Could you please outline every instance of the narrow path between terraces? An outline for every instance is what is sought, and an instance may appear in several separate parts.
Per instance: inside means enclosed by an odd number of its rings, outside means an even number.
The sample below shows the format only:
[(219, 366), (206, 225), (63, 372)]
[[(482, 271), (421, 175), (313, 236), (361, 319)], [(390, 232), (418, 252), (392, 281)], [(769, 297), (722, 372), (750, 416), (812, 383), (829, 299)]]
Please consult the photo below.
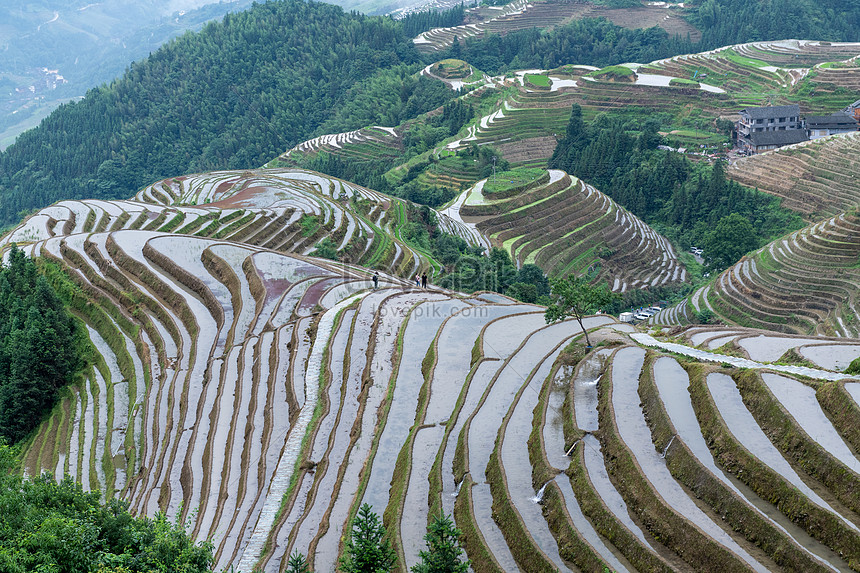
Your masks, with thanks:
[(860, 376), (852, 376), (840, 373), (799, 366), (762, 363), (743, 358), (713, 353), (693, 348), (680, 344), (660, 341), (645, 333), (631, 333), (630, 335), (636, 342), (645, 346), (656, 347), (702, 360), (717, 362), (724, 362), (736, 367), (743, 368), (765, 369), (810, 377), (811, 378), (833, 381), (847, 379), (856, 379), (860, 380)]

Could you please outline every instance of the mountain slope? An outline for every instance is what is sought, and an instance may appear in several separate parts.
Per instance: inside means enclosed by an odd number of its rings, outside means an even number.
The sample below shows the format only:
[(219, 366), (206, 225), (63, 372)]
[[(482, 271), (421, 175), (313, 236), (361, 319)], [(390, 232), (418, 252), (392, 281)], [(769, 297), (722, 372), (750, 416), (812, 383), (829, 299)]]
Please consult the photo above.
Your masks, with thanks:
[(399, 24), (390, 20), (349, 14), (331, 5), (290, 0), (257, 5), (245, 12), (229, 15), (220, 23), (211, 24), (198, 34), (187, 34), (163, 47), (111, 85), (94, 90), (82, 101), (67, 105), (47, 118), (39, 129), (28, 132), (0, 156), (0, 219), (9, 224), (22, 211), (60, 199), (94, 197), (108, 198), (127, 197), (145, 183), (186, 172), (217, 168), (245, 168), (259, 165), (306, 138), (331, 115), (351, 85), (386, 67), (415, 60), (417, 54)]
[(126, 0), (108, 0), (99, 3), (48, 1), (0, 3), (0, 45), (5, 46), (0, 58), (0, 85), (3, 93), (0, 99), (0, 149), (4, 148), (32, 122), (36, 122), (61, 103), (71, 98), (82, 97), (90, 88), (112, 80), (123, 73), (132, 61), (141, 59), (167, 41), (187, 30), (198, 29), (208, 21), (221, 18), (225, 13), (244, 9), (252, 3), (248, 0), (238, 0), (230, 2), (212, 2), (208, 0), (153, 0), (145, 2), (133, 2)]

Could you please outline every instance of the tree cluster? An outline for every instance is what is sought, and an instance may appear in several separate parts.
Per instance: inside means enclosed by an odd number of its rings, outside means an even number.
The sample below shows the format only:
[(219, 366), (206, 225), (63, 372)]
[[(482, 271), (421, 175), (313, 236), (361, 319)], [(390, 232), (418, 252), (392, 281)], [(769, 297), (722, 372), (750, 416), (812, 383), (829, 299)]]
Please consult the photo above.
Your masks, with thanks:
[(446, 264), (446, 273), (440, 281), (441, 286), (463, 292), (471, 292), (483, 290), (499, 292), (528, 303), (546, 303), (549, 292), (549, 282), (541, 269), (533, 264), (525, 264), (518, 271), (506, 250), (495, 247), (490, 250), (489, 256), (485, 256), (483, 248), (477, 247), (469, 247), (463, 250), (454, 259), (454, 251), (450, 247), (452, 240), (448, 239), (443, 248), (447, 249), (439, 254), (440, 261)]
[(6, 573), (29, 573), (35, 571), (71, 573), (145, 573), (156, 571), (168, 571), (188, 573), (211, 573), (212, 547), (209, 543), (194, 544), (181, 525), (170, 523), (162, 513), (153, 519), (132, 516), (128, 511), (128, 502), (115, 499), (101, 504), (99, 492), (86, 492), (68, 476), (58, 483), (49, 473), (32, 479), (9, 473), (14, 461), (14, 454), (8, 446), (0, 446), (0, 541), (0, 569)]
[(8, 256), (8, 264), (0, 268), (0, 435), (10, 442), (15, 442), (25, 437), (41, 420), (57, 401), (60, 388), (71, 381), (81, 362), (79, 337), (83, 336), (72, 317), (68, 315), (61, 301), (32, 261), (13, 245)]
[[(338, 571), (345, 573), (388, 573), (394, 569), (397, 563), (397, 555), (386, 534), (386, 530), (381, 521), (370, 505), (365, 503), (360, 508), (352, 523), (351, 531), (345, 546), (345, 551), (339, 562)], [(424, 538), (428, 548), (419, 552), (420, 562), (411, 568), (412, 573), (465, 573), (469, 570), (470, 560), (461, 561), (462, 549), (458, 542), (463, 533), (456, 528), (449, 516), (439, 515), (434, 518)], [(295, 552), (289, 557), (287, 573), (311, 573), (309, 564), (302, 554)]]
[(601, 67), (626, 62), (647, 62), (681, 53), (694, 52), (694, 45), (689, 39), (672, 38), (663, 30), (657, 27), (633, 30), (617, 26), (605, 19), (590, 18), (577, 20), (550, 30), (529, 29), (510, 32), (504, 35), (488, 34), (482, 38), (468, 38), (449, 49), (447, 56), (463, 59), (480, 69), (493, 74), (508, 70), (533, 68), (550, 69), (569, 63), (587, 64)]
[(860, 40), (860, 4), (849, 0), (762, 0), (751, 2), (747, 0), (705, 0), (694, 13), (692, 21), (702, 32), (701, 49), (705, 50), (732, 44), (760, 40), (780, 40), (788, 38), (807, 38), (821, 40), (854, 42)]
[[(661, 139), (656, 121), (648, 120), (641, 124), (618, 116), (601, 115), (589, 126), (583, 122), (580, 107), (575, 104), (564, 138), (559, 142), (549, 162), (550, 167), (562, 169), (601, 189), (626, 208), (686, 248), (692, 245), (703, 246), (711, 269), (718, 270), (735, 262), (738, 248), (744, 249), (738, 256), (802, 224), (799, 216), (781, 208), (778, 199), (727, 180), (723, 162), (694, 164), (681, 154), (657, 149)], [(725, 241), (719, 238), (722, 223), (732, 230), (734, 249), (724, 249)], [(747, 224), (738, 224), (742, 218)]]
[(435, 28), (458, 26), (464, 22), (465, 12), (465, 7), (462, 1), (459, 5), (443, 11), (431, 10), (426, 10), (408, 15), (401, 19), (405, 34), (410, 37), (414, 37), (425, 31)]

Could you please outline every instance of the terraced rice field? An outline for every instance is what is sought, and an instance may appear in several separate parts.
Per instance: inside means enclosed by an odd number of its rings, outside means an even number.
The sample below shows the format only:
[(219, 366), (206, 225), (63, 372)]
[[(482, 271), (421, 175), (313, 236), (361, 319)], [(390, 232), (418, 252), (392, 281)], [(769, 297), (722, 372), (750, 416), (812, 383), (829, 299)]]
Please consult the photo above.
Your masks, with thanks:
[(299, 144), (278, 158), (279, 162), (290, 165), (299, 159), (324, 153), (358, 161), (374, 160), (384, 158), (395, 158), (400, 156), (402, 151), (402, 138), (395, 128), (376, 126), (365, 128), (344, 133), (323, 135), (306, 141)]
[(526, 0), (516, 0), (503, 6), (485, 8), (479, 11), (469, 11), (474, 22), (447, 28), (436, 28), (421, 34), (412, 40), (421, 52), (436, 52), (446, 49), (452, 44), (455, 36), (460, 42), (469, 37), (483, 37), (486, 33), (504, 34), (511, 31), (535, 28), (546, 28), (561, 24), (570, 19), (584, 17), (590, 10), (590, 5), (552, 0), (539, 0), (530, 2)]
[(482, 191), (483, 181), (464, 193), (464, 200), (459, 210), (460, 217), (480, 217), (477, 227), (493, 244), (507, 250), (518, 264), (535, 263), (552, 276), (587, 273), (590, 269), (599, 271), (597, 276), (609, 281), (614, 291), (624, 292), (629, 289), (678, 283), (685, 281), (686, 272), (668, 241), (595, 188), (559, 170), (550, 170), (532, 186), (498, 199), (486, 196)]
[[(691, 329), (661, 356), (660, 344), (605, 315), (584, 319), (597, 348), (585, 349), (575, 321), (545, 325), (543, 309), (491, 293), (466, 295), (439, 289), (413, 289), (410, 281), (383, 274), (380, 289), (372, 290), (369, 270), (225, 239), (135, 228), (85, 230), (56, 210), (52, 234), (22, 247), (63, 273), (75, 313), (86, 325), (99, 358), (79, 387), (72, 388), (25, 446), (20, 461), (28, 473), (67, 472), (86, 486), (129, 500), (135, 512), (151, 515), (160, 510), (187, 522), (194, 535), (214, 541), (218, 569), (282, 571), (294, 550), (309, 556), (316, 571), (334, 571), (351, 516), (364, 501), (382, 514), (404, 571), (417, 563), (428, 518), (440, 511), (453, 514), (475, 571), (616, 570), (846, 571), (860, 568), (857, 460), (860, 380), (840, 381), (839, 367), (860, 353), (860, 342), (723, 329)], [(145, 189), (138, 200), (162, 194), (179, 203), (194, 197), (217, 204), (232, 183), (215, 173)], [(67, 204), (86, 219), (123, 218), (127, 202)], [(544, 184), (594, 200), (612, 213), (598, 192), (553, 171)], [(720, 337), (745, 350), (746, 369), (719, 369), (714, 364), (742, 359), (709, 352)], [(761, 363), (792, 350), (812, 366), (771, 366)], [(259, 194), (227, 194), (236, 201), (262, 200)], [(698, 362), (677, 362), (677, 354), (692, 354)], [(157, 204), (139, 201), (141, 214)]]
[(802, 40), (783, 40), (785, 41), (756, 42), (735, 46), (734, 50), (743, 56), (762, 61), (772, 65), (787, 68), (809, 68), (822, 63), (848, 60), (856, 57), (860, 47), (859, 43), (837, 43)]
[(790, 333), (848, 337), (860, 337), (860, 309), (858, 305), (858, 286), (860, 282), (860, 220), (855, 211), (850, 211), (795, 232), (756, 251), (719, 275), (713, 282), (700, 289), (680, 305), (663, 311), (650, 320), (656, 324), (688, 324), (692, 319), (693, 311), (710, 310), (726, 323)]
[(860, 169), (860, 138), (858, 132), (818, 139), (766, 153), (739, 159), (728, 168), (727, 173), (729, 177), (743, 184), (780, 197), (783, 206), (801, 213), (810, 220), (818, 220), (839, 214), (860, 203), (860, 186), (857, 181), (857, 174)]
[(701, 38), (701, 32), (688, 23), (677, 10), (655, 5), (621, 9), (610, 9), (597, 7), (590, 4), (557, 0), (516, 0), (503, 6), (467, 10), (467, 24), (448, 28), (437, 28), (421, 34), (413, 40), (417, 48), (424, 52), (437, 52), (448, 48), (456, 35), (461, 43), (467, 37), (481, 37), (488, 33), (503, 34), (514, 31), (534, 28), (545, 29), (564, 24), (572, 19), (595, 18), (606, 18), (619, 26), (634, 29), (647, 28), (657, 26), (667, 31), (671, 37), (677, 35), (685, 37), (689, 34), (694, 42)]
[[(405, 202), (340, 180), (309, 171), (289, 169), (284, 170), (231, 171), (179, 177), (158, 182), (140, 191), (134, 200), (110, 202), (92, 200), (59, 202), (35, 214), (4, 238), (2, 244), (10, 242), (29, 242), (70, 234), (135, 229), (185, 234), (241, 242), (279, 251), (312, 254), (320, 240), (327, 237), (334, 242), (340, 260), (386, 271), (406, 278), (427, 269), (433, 275), (441, 266), (427, 253), (400, 240), (400, 230), (406, 222)], [(441, 230), (461, 237), (471, 244), (481, 244), (481, 238), (459, 221), (440, 214), (438, 218)]]
[[(843, 373), (860, 354), (858, 305), (860, 221), (852, 205), (851, 168), (830, 165), (812, 145), (783, 154), (818, 178), (833, 170), (831, 186), (785, 186), (759, 176), (768, 190), (803, 203), (827, 196), (808, 215), (830, 217), (762, 248), (653, 320), (657, 324), (685, 324), (705, 308), (733, 326), (674, 328), (654, 337), (602, 314), (583, 319), (596, 348), (585, 348), (575, 321), (545, 325), (544, 308), (515, 302), (501, 295), (412, 288), (415, 270), (438, 268), (433, 258), (400, 240), (405, 203), (332, 177), (295, 169), (219, 172), (173, 178), (148, 186), (130, 201), (63, 201), (34, 214), (0, 241), (0, 249), (14, 241), (44, 264), (88, 331), (97, 359), (22, 448), (20, 466), (29, 473), (66, 473), (107, 497), (123, 497), (137, 513), (184, 520), (197, 538), (213, 540), (218, 570), (281, 572), (294, 550), (308, 556), (315, 571), (334, 571), (351, 518), (364, 501), (383, 517), (403, 572), (416, 565), (429, 518), (441, 512), (453, 514), (474, 571), (860, 571), (860, 379)], [(667, 241), (590, 185), (552, 170), (536, 186), (488, 199), (477, 183), (439, 214), (440, 226), (476, 245), (505, 247), (519, 263), (537, 262), (554, 275), (589, 271), (610, 281), (615, 291), (684, 281), (685, 272)], [(505, 123), (522, 111), (524, 141), (538, 141), (561, 116), (541, 124), (532, 110), (568, 108), (577, 84), (562, 91), (523, 91), (472, 128), (469, 136), (498, 144), (520, 127)], [(739, 55), (790, 68), (791, 56), (807, 63), (856, 48), (791, 42), (736, 46)], [(371, 145), (347, 135), (318, 141), (305, 152)], [(308, 256), (325, 236), (337, 245), (340, 263)], [(845, 164), (852, 158), (852, 137), (822, 142)], [(589, 81), (584, 95), (589, 91), (630, 87)], [(383, 270), (379, 289), (372, 289), (370, 268)], [(792, 71), (776, 71), (773, 82), (792, 82)], [(714, 94), (702, 100), (719, 108), (726, 96)]]

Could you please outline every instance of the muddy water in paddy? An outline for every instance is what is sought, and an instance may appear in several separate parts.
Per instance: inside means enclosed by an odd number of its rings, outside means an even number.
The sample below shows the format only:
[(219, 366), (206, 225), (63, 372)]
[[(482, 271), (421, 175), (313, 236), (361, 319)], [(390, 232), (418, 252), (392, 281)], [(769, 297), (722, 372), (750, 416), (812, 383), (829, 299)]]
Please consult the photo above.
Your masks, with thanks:
[(781, 337), (760, 335), (761, 336), (750, 337), (739, 339), (737, 343), (748, 353), (751, 360), (763, 362), (772, 362), (777, 360), (789, 349), (808, 344), (813, 344), (822, 340), (810, 339)]
[(612, 353), (608, 350), (601, 350), (593, 353), (585, 359), (579, 367), (578, 372), (573, 382), (574, 417), (578, 428), (588, 432), (597, 431), (599, 426), (597, 409), (598, 403), (597, 385), (603, 371), (605, 359)]
[[(606, 470), (599, 441), (589, 432), (580, 442), (577, 447), (584, 448), (584, 465), (592, 486), (602, 500), (619, 521), (624, 525), (646, 545), (651, 546), (641, 529), (631, 519), (625, 502), (612, 483)], [(592, 433), (598, 429), (597, 406), (597, 382), (602, 373), (604, 361), (611, 354), (611, 350), (600, 350), (591, 354), (579, 364), (579, 369), (573, 382), (575, 416), (578, 428)], [(562, 424), (562, 404), (569, 389), (567, 385), (558, 385), (559, 379), (569, 380), (569, 374), (565, 374), (562, 368), (558, 373), (548, 402), (547, 417), (544, 433), (545, 448), (550, 464), (559, 469), (566, 469), (571, 462), (564, 449), (564, 440)]]
[[(838, 515), (824, 500), (808, 487), (768, 439), (744, 404), (732, 377), (719, 373), (712, 373), (707, 376), (707, 387), (722, 417), (735, 439), (757, 458), (783, 477), (814, 503)], [(857, 531), (857, 526), (842, 517), (845, 524)]]
[(845, 383), (845, 387), (846, 391), (850, 394), (856, 404), (860, 407), (860, 383), (852, 382), (848, 383)]
[(644, 362), (645, 350), (640, 348), (623, 348), (615, 354), (612, 366), (612, 404), (615, 411), (615, 420), (621, 438), (633, 454), (645, 477), (671, 508), (699, 527), (706, 533), (757, 571), (766, 572), (766, 568), (758, 562), (742, 548), (720, 527), (711, 520), (692, 500), (670, 474), (660, 453), (656, 451), (651, 440), (651, 434), (640, 406), (640, 399), (638, 394), (639, 376)]
[(641, 529), (631, 518), (626, 503), (611, 481), (605, 466), (600, 444), (597, 438), (591, 434), (587, 434), (579, 447), (584, 447), (585, 468), (592, 486), (598, 495), (617, 519), (631, 531), (642, 543), (656, 551)]
[(381, 511), (388, 503), (389, 491), (395, 463), (406, 436), (414, 420), (414, 411), (418, 398), (418, 393), (424, 380), (421, 370), (421, 363), (443, 320), (456, 311), (469, 305), (459, 301), (448, 300), (439, 302), (427, 302), (415, 308), (410, 316), (403, 338), (403, 354), (400, 362), (389, 414), (375, 455), (370, 479), (362, 500)]
[(796, 380), (775, 374), (763, 373), (762, 379), (774, 395), (807, 434), (815, 441), (846, 466), (855, 472), (860, 473), (860, 463), (835, 429), (817, 401), (816, 390)]
[[(452, 513), (459, 487), (454, 483), (452, 471), (453, 461), (457, 441), (461, 431), (469, 416), (475, 409), (489, 382), (503, 364), (499, 361), (484, 361), (479, 365), (467, 391), (467, 395), (455, 425), (449, 435), (446, 445), (442, 463), (443, 489), (442, 501), (444, 512), (448, 514)], [(473, 481), (483, 478), (473, 476)]]
[(689, 378), (686, 372), (675, 359), (668, 357), (661, 357), (654, 364), (654, 380), (667, 413), (675, 429), (678, 433), (675, 439), (680, 440), (689, 448), (698, 461), (718, 479), (745, 500), (777, 527), (818, 558), (842, 566), (847, 566), (832, 550), (813, 539), (802, 529), (789, 520), (771, 504), (764, 501), (747, 486), (726, 473), (716, 464), (703, 436), (694, 411), (689, 393)]
[[(518, 306), (505, 306), (485, 305), (466, 309), (448, 320), (439, 334), (438, 342), (437, 363), (434, 370), (430, 399), (428, 403), (425, 419), (425, 423), (440, 423), (449, 419), (470, 366), (474, 341), (479, 335), (482, 328), (491, 321), (501, 319), (498, 323), (504, 322), (508, 327), (503, 331), (518, 343), (527, 332), (509, 330), (514, 323), (507, 321), (516, 319), (503, 319), (507, 316), (521, 311)], [(464, 408), (460, 416), (468, 416), (471, 411)]]
[[(439, 423), (449, 419), (461, 390), (461, 386), (470, 367), (472, 346), (482, 327), (490, 321), (517, 312), (518, 306), (509, 306), (487, 305), (467, 308), (459, 314), (454, 315), (446, 322), (438, 336), (438, 362), (434, 370), (425, 423)], [(442, 464), (443, 486), (442, 497), (445, 514), (453, 512), (456, 489), (451, 472), (451, 466), (456, 441), (463, 424), (475, 407), (492, 374), (496, 372), (501, 363), (496, 361), (482, 363), (468, 390), (464, 405), (446, 445)], [(412, 453), (414, 467), (431, 466), (438, 452), (439, 446), (438, 442), (431, 448), (413, 448)], [(416, 536), (410, 542), (406, 532), (401, 531), (404, 544), (411, 543), (420, 548), (426, 527), (427, 499), (425, 494), (422, 504), (416, 511), (420, 511), (423, 516), (424, 529), (408, 532), (410, 536)], [(420, 475), (413, 471), (412, 476)], [(480, 376), (485, 372), (489, 376)], [(426, 474), (421, 479), (426, 480)], [(411, 477), (410, 490), (413, 481)]]
[(578, 533), (604, 561), (614, 572), (636, 571), (624, 557), (618, 554), (616, 550), (599, 535), (590, 522), (582, 512), (577, 500), (569, 479), (565, 474), (556, 477), (555, 482), (559, 487), (564, 497), (567, 509), (574, 526)]
[(707, 340), (716, 337), (725, 337), (731, 335), (738, 335), (739, 331), (729, 330), (705, 330), (705, 331), (693, 333), (690, 337), (690, 342), (692, 346), (699, 346)]
[[(302, 480), (307, 483), (309, 495), (311, 486), (318, 497), (312, 501), (303, 497), (297, 500), (296, 504), (282, 529), (292, 529), (297, 522), (302, 525), (293, 533), (295, 548), (307, 556), (309, 545), (319, 529), (322, 515), (330, 502), (330, 498), (339, 463), (343, 456), (342, 448), (340, 458), (330, 453), (330, 440), (337, 440), (337, 436), (332, 436), (337, 416), (341, 409), (341, 395), (344, 377), (344, 359), (346, 355), (349, 335), (356, 314), (356, 310), (347, 310), (342, 313), (342, 321), (329, 346), (331, 378), (327, 392), (328, 411), (318, 423), (318, 430), (311, 450), (310, 461), (318, 463), (327, 457), (328, 461), (327, 467), (318, 466), (314, 473), (306, 475)], [(318, 484), (325, 484), (328, 489), (320, 489)], [(306, 489), (303, 483), (302, 490)]]
[[(373, 382), (367, 390), (364, 412), (359, 420), (360, 428), (358, 437), (345, 462), (347, 467), (339, 486), (339, 494), (332, 504), (328, 530), (320, 539), (316, 549), (316, 559), (314, 563), (317, 570), (329, 571), (334, 568), (338, 555), (338, 549), (352, 502), (360, 486), (359, 471), (367, 461), (375, 431), (378, 409), (386, 393), (393, 366), (390, 353), (395, 344), (398, 330), (409, 309), (427, 296), (422, 292), (408, 292), (396, 295), (382, 302), (384, 297), (392, 294), (390, 290), (368, 294), (356, 319), (356, 333), (353, 340), (358, 336), (364, 309), (378, 309), (379, 324), (372, 342), (376, 351), (369, 366), (369, 376)], [(361, 379), (359, 371), (356, 383), (360, 387)], [(365, 340), (371, 339), (368, 332)], [(383, 508), (375, 508), (381, 513)], [(347, 390), (351, 383), (348, 379)]]
[[(546, 325), (543, 312), (536, 312), (514, 318), (514, 322), (499, 321), (489, 325), (485, 331), (483, 345), (484, 355), (489, 358), (498, 358), (504, 360), (514, 351), (522, 340), (524, 336)], [(521, 308), (519, 312), (524, 312)]]
[(563, 418), (562, 405), (570, 387), (570, 380), (573, 374), (573, 367), (567, 366), (562, 366), (557, 370), (550, 383), (550, 392), (548, 397), (545, 421), (542, 431), (544, 444), (544, 450), (550, 465), (560, 470), (566, 469), (571, 461), (566, 455), (563, 431)]
[(735, 339), (738, 335), (728, 335), (730, 336), (721, 337), (709, 340), (706, 346), (710, 350), (718, 348), (726, 344)]
[(472, 489), (472, 498), (476, 524), (487, 546), (494, 557), (504, 571), (514, 572), (520, 570), (509, 548), (501, 531), (491, 515), (492, 498), (488, 484), (482, 482), (474, 485)]

